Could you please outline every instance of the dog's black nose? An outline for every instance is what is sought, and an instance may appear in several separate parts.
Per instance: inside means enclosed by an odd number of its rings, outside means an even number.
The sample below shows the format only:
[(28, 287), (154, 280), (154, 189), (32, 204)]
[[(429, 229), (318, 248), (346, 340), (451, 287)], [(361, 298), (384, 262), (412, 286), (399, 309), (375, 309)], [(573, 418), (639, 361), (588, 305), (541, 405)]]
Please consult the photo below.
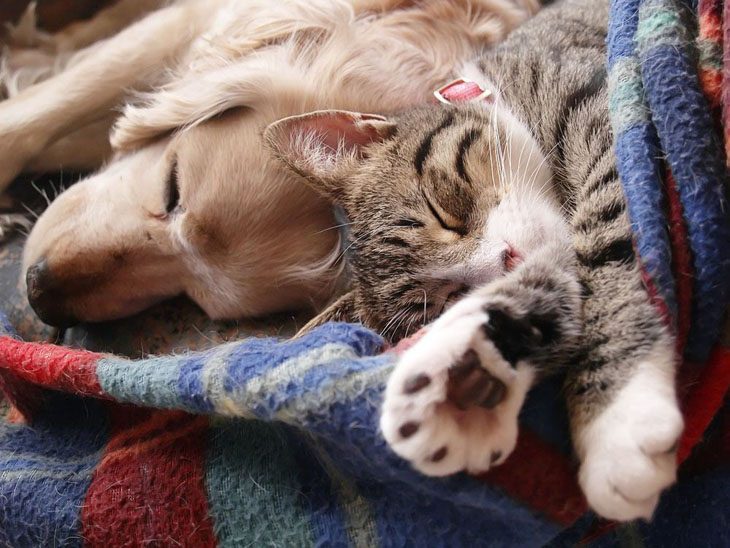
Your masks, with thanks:
[(71, 327), (79, 322), (65, 307), (66, 298), (64, 294), (62, 285), (54, 277), (49, 267), (46, 259), (42, 259), (29, 267), (26, 273), (27, 294), (30, 305), (43, 322), (60, 328)]

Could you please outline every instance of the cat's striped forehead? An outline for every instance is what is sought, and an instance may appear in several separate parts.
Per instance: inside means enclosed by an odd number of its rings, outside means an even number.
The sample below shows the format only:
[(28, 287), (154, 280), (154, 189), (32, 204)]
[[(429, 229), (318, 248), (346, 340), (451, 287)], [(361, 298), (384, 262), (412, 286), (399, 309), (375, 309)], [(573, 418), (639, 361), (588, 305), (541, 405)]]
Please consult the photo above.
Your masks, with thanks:
[(422, 176), (430, 166), (453, 169), (458, 175), (467, 180), (471, 178), (466, 172), (467, 155), (475, 148), (479, 148), (487, 160), (492, 156), (499, 153), (499, 149), (503, 147), (507, 134), (492, 110), (487, 107), (475, 106), (471, 108), (438, 106), (434, 108), (417, 111), (399, 124), (399, 136), (404, 146), (411, 152), (413, 166), (418, 176)]

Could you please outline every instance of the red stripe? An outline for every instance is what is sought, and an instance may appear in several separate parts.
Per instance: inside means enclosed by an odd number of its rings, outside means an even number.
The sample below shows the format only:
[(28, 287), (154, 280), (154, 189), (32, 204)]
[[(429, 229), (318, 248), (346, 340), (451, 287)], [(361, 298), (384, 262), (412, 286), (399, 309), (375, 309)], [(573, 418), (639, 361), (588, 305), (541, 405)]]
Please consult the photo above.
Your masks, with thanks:
[[(705, 2), (701, 0), (699, 3), (699, 10), (700, 14), (699, 21), (699, 36), (722, 45), (723, 41), (722, 22), (718, 6), (718, 2)], [(712, 6), (713, 3), (717, 5)]]
[(698, 381), (687, 395), (683, 402), (683, 413), (686, 421), (685, 428), (678, 450), (678, 462), (683, 462), (690, 454), (695, 445), (699, 443), (713, 418), (719, 411), (723, 405), (727, 394), (730, 389), (730, 348), (717, 347), (701, 372)]
[(484, 482), (502, 489), (511, 497), (528, 505), (533, 509), (544, 514), (552, 520), (564, 526), (570, 526), (587, 511), (588, 507), (578, 483), (575, 464), (568, 458), (532, 433), (523, 428), (521, 432), (514, 452), (504, 464), (479, 477)]
[(715, 111), (721, 107), (722, 83), (722, 72), (719, 70), (702, 67), (699, 71), (698, 76), (700, 84), (705, 96), (708, 100), (711, 108)]
[(724, 52), (723, 59), (723, 78), (722, 101), (723, 108), (722, 117), (722, 124), (724, 128), (724, 134), (726, 157), (726, 162), (730, 162), (730, 83), (728, 79), (730, 75), (730, 55), (726, 48), (730, 46), (730, 2), (725, 2), (723, 9), (723, 48)]
[(9, 371), (19, 379), (41, 386), (78, 394), (98, 397), (104, 395), (96, 375), (96, 363), (103, 355), (83, 350), (71, 349), (55, 345), (42, 343), (25, 343), (9, 337), (0, 337), (0, 367)]
[[(112, 404), (111, 408), (112, 424), (112, 436), (101, 462), (95, 473), (82, 510), (82, 533), (86, 545), (107, 548), (111, 546), (179, 546), (214, 547), (216, 543), (209, 511), (204, 480), (205, 446), (208, 422), (206, 418), (189, 415), (181, 412), (153, 411)], [(163, 431), (157, 430), (160, 424), (167, 425)]]
[(689, 478), (704, 474), (710, 471), (726, 467), (730, 459), (730, 406), (724, 406), (717, 417), (713, 418), (713, 422), (717, 421), (717, 428), (713, 430), (713, 434), (710, 438), (706, 438), (697, 444), (689, 457), (682, 466), (680, 472), (680, 482), (684, 478)]
[(670, 243), (672, 250), (672, 268), (676, 284), (676, 295), (678, 308), (677, 317), (677, 344), (678, 356), (683, 354), (690, 327), (692, 308), (693, 282), (693, 272), (692, 259), (686, 224), (683, 213), (683, 209), (676, 183), (669, 169), (667, 169), (665, 184), (665, 190), (668, 202), (669, 232)]
[(43, 391), (38, 387), (23, 380), (6, 370), (0, 370), (0, 391), (2, 394), (25, 421), (32, 422), (33, 417), (42, 410), (44, 399)]

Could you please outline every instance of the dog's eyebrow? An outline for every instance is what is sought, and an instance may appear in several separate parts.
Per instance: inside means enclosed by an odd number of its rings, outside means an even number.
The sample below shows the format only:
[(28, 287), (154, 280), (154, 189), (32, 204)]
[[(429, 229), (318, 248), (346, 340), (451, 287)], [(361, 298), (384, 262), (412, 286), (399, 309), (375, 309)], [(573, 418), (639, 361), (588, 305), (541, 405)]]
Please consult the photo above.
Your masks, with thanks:
[(180, 197), (178, 177), (178, 167), (177, 156), (172, 161), (167, 181), (167, 199), (166, 212), (169, 214), (179, 205)]

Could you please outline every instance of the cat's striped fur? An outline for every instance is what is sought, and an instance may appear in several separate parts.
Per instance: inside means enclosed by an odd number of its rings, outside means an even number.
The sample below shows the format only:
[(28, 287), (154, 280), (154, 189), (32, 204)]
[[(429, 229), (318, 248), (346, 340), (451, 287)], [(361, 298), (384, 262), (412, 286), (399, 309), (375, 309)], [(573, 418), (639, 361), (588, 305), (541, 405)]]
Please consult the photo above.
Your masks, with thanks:
[[(651, 515), (661, 490), (674, 480), (674, 445), (682, 427), (674, 393), (674, 343), (644, 287), (633, 247), (631, 228), (616, 167), (608, 109), (605, 58), (608, 0), (566, 0), (546, 9), (510, 35), (505, 43), (479, 56), (473, 76), (497, 92), (494, 104), (423, 107), (388, 119), (344, 113), (321, 114), (282, 122), (269, 131), (271, 143), (288, 164), (343, 207), (349, 218), (352, 290), (317, 319), (358, 319), (392, 337), (408, 334), (418, 325), (435, 317), (466, 287), (476, 290), (446, 313), (401, 361), (388, 386), (383, 411), (383, 433), (396, 451), (426, 473), (442, 474), (464, 469), (479, 471), (502, 461), (513, 448), (519, 407), (534, 376), (559, 370), (567, 371), (566, 391), (576, 449), (582, 461), (581, 482), (591, 505), (601, 514), (617, 520)], [(473, 409), (456, 419), (440, 404), (447, 395), (445, 371), (459, 364), (460, 355), (479, 356), (482, 367), (506, 384), (515, 397), (491, 410)], [(493, 399), (493, 385), (478, 379), (474, 398)], [(489, 419), (503, 425), (484, 430)]]

